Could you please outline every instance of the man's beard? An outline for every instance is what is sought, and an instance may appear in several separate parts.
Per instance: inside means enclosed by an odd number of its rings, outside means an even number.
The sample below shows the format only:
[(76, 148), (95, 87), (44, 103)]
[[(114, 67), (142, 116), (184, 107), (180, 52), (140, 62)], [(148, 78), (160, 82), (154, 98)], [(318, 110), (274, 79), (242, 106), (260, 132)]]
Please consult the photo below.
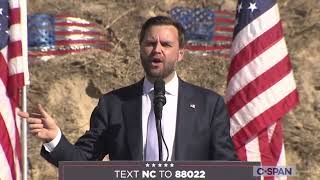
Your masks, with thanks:
[(153, 79), (159, 79), (157, 78), (163, 79), (167, 78), (170, 75), (175, 71), (175, 63), (173, 62), (169, 62), (165, 63), (161, 62), (163, 63), (163, 68), (162, 70), (154, 69), (154, 70), (150, 68), (150, 65), (148, 60), (142, 59), (142, 56), (141, 58), (141, 62), (145, 72), (147, 76)]

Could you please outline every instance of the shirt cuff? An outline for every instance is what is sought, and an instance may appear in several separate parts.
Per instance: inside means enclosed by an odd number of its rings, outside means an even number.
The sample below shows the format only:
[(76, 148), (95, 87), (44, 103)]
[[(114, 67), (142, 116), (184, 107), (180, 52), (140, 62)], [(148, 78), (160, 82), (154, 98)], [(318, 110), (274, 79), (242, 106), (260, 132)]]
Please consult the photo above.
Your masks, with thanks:
[(46, 151), (50, 152), (49, 153), (53, 151), (54, 149), (58, 144), (60, 140), (62, 135), (61, 132), (60, 128), (58, 128), (58, 133), (56, 137), (51, 141), (47, 143), (44, 143), (43, 145)]

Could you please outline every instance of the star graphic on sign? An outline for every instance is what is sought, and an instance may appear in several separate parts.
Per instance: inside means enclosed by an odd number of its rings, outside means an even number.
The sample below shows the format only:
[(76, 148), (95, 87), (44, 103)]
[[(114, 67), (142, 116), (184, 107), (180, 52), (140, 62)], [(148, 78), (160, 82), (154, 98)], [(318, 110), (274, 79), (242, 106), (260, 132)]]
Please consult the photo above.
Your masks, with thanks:
[(258, 9), (256, 5), (256, 3), (250, 3), (250, 6), (247, 8), (251, 10), (251, 14), (255, 9)]
[(152, 163), (152, 167), (155, 167), (156, 166), (155, 163)]
[(174, 164), (172, 163), (171, 162), (170, 167), (174, 167)]
[(242, 8), (242, 2), (240, 2), (240, 3), (237, 10), (238, 10), (238, 12), (239, 14)]
[(168, 167), (168, 164), (166, 163), (165, 162), (164, 167)]
[(148, 163), (146, 163), (145, 166), (148, 167), (151, 165)]
[(158, 167), (162, 167), (162, 164), (160, 163), (159, 162)]

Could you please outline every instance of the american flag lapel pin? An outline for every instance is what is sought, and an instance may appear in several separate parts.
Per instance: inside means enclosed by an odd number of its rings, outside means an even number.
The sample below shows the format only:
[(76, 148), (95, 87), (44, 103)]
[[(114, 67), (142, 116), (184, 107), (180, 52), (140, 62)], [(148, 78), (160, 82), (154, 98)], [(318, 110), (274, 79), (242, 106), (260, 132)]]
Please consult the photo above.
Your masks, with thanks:
[(196, 109), (194, 108), (196, 107), (195, 104), (190, 104), (190, 108)]

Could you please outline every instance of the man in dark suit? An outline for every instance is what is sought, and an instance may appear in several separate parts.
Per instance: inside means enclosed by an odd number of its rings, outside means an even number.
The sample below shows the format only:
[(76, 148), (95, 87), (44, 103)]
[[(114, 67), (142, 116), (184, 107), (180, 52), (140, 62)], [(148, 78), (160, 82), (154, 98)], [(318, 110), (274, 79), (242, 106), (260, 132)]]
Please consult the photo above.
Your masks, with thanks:
[(108, 153), (110, 160), (158, 160), (157, 139), (154, 139), (155, 123), (152, 101), (154, 94), (153, 84), (157, 78), (164, 80), (165, 84), (167, 102), (163, 109), (162, 130), (167, 150), (163, 152), (163, 158), (171, 160), (238, 160), (229, 133), (229, 117), (222, 97), (211, 91), (185, 82), (176, 75), (175, 68), (177, 62), (182, 60), (184, 52), (184, 32), (182, 26), (168, 17), (158, 16), (147, 20), (142, 27), (139, 41), (141, 62), (145, 72), (145, 78), (138, 82), (127, 87), (112, 91), (101, 97), (91, 116), (90, 123), (90, 129), (73, 145), (66, 139), (53, 119), (39, 106), (40, 115), (31, 117), (25, 111), (18, 114), (27, 119), (31, 133), (45, 142), (41, 152), (42, 156), (52, 163), (57, 166), (59, 161), (92, 160), (102, 160)]

